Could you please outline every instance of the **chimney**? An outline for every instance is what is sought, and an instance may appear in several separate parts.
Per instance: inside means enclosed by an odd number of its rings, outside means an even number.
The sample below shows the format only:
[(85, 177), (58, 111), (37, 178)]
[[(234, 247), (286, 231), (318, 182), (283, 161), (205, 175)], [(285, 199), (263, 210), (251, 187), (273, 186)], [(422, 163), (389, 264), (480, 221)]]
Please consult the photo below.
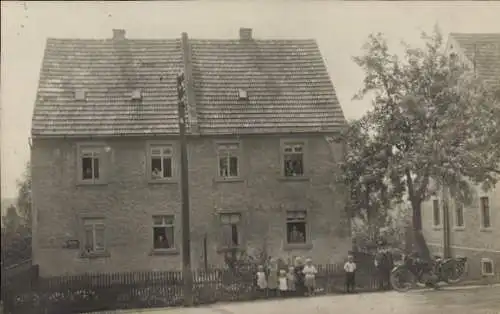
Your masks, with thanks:
[(113, 29), (113, 40), (124, 40), (126, 39), (125, 34), (126, 36), (126, 31), (123, 29)]
[(242, 28), (244, 27), (240, 28), (240, 40), (252, 40), (252, 29), (250, 28)]

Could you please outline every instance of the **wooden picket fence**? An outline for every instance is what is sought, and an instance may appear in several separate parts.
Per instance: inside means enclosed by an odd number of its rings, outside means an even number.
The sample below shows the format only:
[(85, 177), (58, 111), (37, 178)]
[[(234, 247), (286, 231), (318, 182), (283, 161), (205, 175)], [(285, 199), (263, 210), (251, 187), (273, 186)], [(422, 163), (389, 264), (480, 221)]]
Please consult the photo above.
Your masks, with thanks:
[[(134, 309), (178, 306), (183, 303), (183, 286), (182, 273), (178, 271), (155, 271), (141, 272), (88, 274), (72, 276), (63, 276), (47, 278), (37, 278), (36, 266), (30, 270), (30, 274), (9, 279), (9, 286), (4, 293), (4, 305), (7, 313), (22, 313), (27, 314), (76, 313), (122, 309)], [(257, 290), (254, 282), (255, 274), (253, 270), (243, 271), (236, 273), (228, 269), (215, 269), (199, 270), (193, 272), (193, 292), (194, 304), (207, 304), (222, 301), (245, 301), (272, 297)], [(316, 281), (318, 294), (337, 293), (342, 292), (344, 287), (344, 278), (343, 265), (339, 264), (331, 265), (317, 265), (318, 273)], [(369, 264), (360, 265), (356, 280), (358, 291), (371, 291), (376, 289), (376, 281), (374, 277), (374, 269)]]

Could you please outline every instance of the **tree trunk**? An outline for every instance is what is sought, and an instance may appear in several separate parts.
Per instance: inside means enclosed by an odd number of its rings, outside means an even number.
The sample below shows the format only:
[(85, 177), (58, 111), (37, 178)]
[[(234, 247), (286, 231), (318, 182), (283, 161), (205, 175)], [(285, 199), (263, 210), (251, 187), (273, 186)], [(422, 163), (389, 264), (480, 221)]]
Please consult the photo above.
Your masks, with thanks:
[(377, 236), (378, 236), (376, 221), (375, 216), (376, 215), (375, 210), (370, 203), (370, 189), (371, 189), (370, 185), (366, 184), (366, 188), (364, 198), (365, 207), (367, 211), (367, 217), (368, 227), (369, 239), (372, 243), (373, 242), (375, 241)]
[(424, 237), (422, 233), (422, 223), (421, 210), (422, 200), (421, 195), (418, 194), (418, 190), (414, 189), (413, 181), (410, 170), (406, 168), (405, 173), (406, 177), (409, 196), (410, 201), (412, 206), (412, 215), (413, 235), (412, 244), (411, 246), (413, 251), (417, 251), (422, 258), (426, 259), (430, 259), (430, 252), (427, 245)]
[(426, 259), (430, 259), (430, 252), (425, 239), (422, 232), (421, 202), (412, 200), (412, 208), (413, 216), (412, 214), (413, 236), (411, 248), (419, 253), (421, 257)]

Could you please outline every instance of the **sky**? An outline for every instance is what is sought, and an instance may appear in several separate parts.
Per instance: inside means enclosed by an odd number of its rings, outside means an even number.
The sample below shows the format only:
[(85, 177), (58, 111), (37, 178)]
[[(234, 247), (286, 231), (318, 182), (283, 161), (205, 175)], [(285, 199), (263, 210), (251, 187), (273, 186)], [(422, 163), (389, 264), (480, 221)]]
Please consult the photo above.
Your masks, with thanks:
[(252, 28), (254, 37), (262, 39), (283, 38), (313, 38), (317, 40), (345, 115), (349, 119), (359, 117), (370, 108), (371, 100), (353, 101), (352, 97), (362, 85), (363, 74), (351, 58), (362, 53), (361, 47), (371, 32), (383, 32), (392, 46), (397, 47), (402, 40), (412, 44), (419, 44), (421, 31), (431, 32), (437, 23), (445, 36), (450, 32), (500, 32), (500, 3), (490, 2), (413, 1), (409, 2), (333, 1), (264, 0), (256, 1), (212, 1), (91, 2), (35, 2), (1, 1), (1, 198), (17, 196), (16, 181), (21, 178), (30, 155), (29, 143), (31, 120), (46, 39), (50, 37), (63, 38), (111, 38), (113, 28), (121, 28), (126, 30), (128, 38), (179, 38), (182, 32), (187, 32), (190, 38), (238, 38), (240, 26)]

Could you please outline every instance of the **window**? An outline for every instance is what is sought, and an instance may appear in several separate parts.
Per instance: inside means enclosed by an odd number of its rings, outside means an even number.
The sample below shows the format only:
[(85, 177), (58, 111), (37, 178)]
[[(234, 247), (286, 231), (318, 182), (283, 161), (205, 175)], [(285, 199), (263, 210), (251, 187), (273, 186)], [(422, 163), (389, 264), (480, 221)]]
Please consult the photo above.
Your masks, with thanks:
[(492, 260), (488, 258), (485, 258), (481, 259), (481, 272), (483, 276), (494, 275), (494, 264)]
[(220, 219), (222, 230), (222, 240), (224, 248), (232, 248), (237, 247), (241, 244), (240, 239), (241, 236), (239, 231), (239, 227), (241, 216), (239, 213), (220, 213)]
[(306, 211), (287, 211), (286, 223), (287, 243), (290, 244), (305, 244), (307, 241), (307, 236), (306, 227), (307, 223), (306, 221), (307, 215)]
[(150, 176), (151, 180), (155, 181), (162, 180), (167, 180), (173, 178), (173, 149), (172, 145), (150, 145)]
[(222, 143), (217, 145), (218, 161), (218, 172), (219, 177), (224, 178), (235, 178), (239, 176), (239, 150), (240, 148), (238, 143)]
[(140, 90), (136, 89), (138, 90), (133, 90), (131, 94), (131, 99), (134, 100), (141, 100), (142, 98), (142, 94), (141, 90)]
[(84, 248), (86, 254), (101, 253), (105, 252), (105, 227), (104, 220), (99, 218), (87, 218), (83, 220), (84, 230), (83, 248)]
[(74, 96), (75, 100), (77, 100), (81, 101), (86, 100), (86, 94), (84, 90), (77, 90), (74, 92)]
[(455, 203), (455, 227), (461, 228), (464, 227), (464, 207), (462, 203), (457, 203), (459, 202)]
[(153, 217), (153, 248), (156, 250), (168, 249), (172, 249), (175, 247), (174, 236), (174, 215), (157, 215)]
[(285, 143), (283, 146), (283, 163), (284, 169), (283, 169), (285, 177), (295, 177), (304, 175), (304, 143)]
[(487, 229), (487, 228), (491, 228), (490, 213), (489, 197), (481, 197), (480, 200), (481, 220), (481, 227)]
[(102, 171), (103, 149), (100, 147), (87, 147), (83, 146), (85, 147), (80, 147), (79, 154), (80, 152), (79, 169), (79, 177), (82, 183), (97, 183), (102, 182)]
[(433, 201), (433, 226), (437, 227), (441, 225), (441, 215), (439, 205), (439, 200), (435, 199)]
[(239, 94), (238, 92), (239, 98), (240, 100), (244, 100), (248, 99), (248, 95), (246, 90), (242, 89), (239, 89)]

